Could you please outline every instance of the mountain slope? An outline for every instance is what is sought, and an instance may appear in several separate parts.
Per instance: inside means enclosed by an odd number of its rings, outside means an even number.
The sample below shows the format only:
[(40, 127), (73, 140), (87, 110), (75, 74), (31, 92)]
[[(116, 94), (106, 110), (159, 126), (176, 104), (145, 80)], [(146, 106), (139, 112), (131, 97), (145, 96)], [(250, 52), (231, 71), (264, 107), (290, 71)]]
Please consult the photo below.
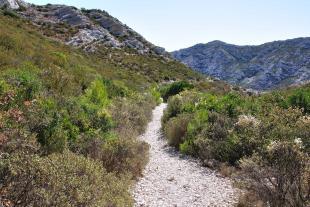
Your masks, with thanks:
[(162, 56), (170, 56), (163, 48), (154, 45), (132, 29), (107, 13), (108, 12), (95, 9), (89, 10), (84, 9), (80, 10), (72, 6), (48, 4), (44, 6), (40, 6), (26, 3), (20, 0), (0, 0), (0, 7), (5, 6), (11, 9), (17, 10), (20, 15), (34, 23), (43, 31), (45, 35), (59, 39), (69, 45), (80, 47), (88, 51), (94, 51), (101, 46), (106, 46), (116, 48), (129, 48), (135, 50), (141, 54), (154, 54)]
[(237, 46), (218, 41), (214, 41), (206, 44), (199, 44), (189, 48), (173, 52), (172, 55), (175, 59), (179, 60), (189, 66), (198, 71), (228, 82), (232, 84), (239, 85), (246, 88), (257, 90), (268, 90), (281, 87), (304, 83), (310, 80), (310, 38), (298, 38), (290, 40), (272, 42), (257, 46)]
[(132, 206), (132, 199), (129, 192), (131, 180), (140, 175), (147, 160), (147, 145), (136, 139), (138, 135), (143, 132), (150, 117), (152, 108), (160, 97), (156, 84), (172, 80), (194, 80), (202, 77), (180, 63), (157, 55), (142, 55), (124, 48), (114, 49), (110, 47), (99, 46), (97, 50), (91, 53), (64, 44), (42, 35), (41, 28), (24, 19), (20, 18), (10, 11), (0, 9), (0, 146), (0, 206)]

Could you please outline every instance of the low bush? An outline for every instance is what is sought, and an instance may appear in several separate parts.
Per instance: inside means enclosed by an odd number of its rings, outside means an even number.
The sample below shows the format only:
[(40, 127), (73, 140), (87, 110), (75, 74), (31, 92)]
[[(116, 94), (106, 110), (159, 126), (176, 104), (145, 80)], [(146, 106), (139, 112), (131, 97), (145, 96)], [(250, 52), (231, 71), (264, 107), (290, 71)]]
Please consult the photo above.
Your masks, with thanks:
[(56, 65), (64, 67), (68, 62), (68, 58), (66, 54), (62, 52), (52, 52), (51, 54), (52, 58), (52, 62)]
[(310, 185), (309, 180), (310, 173), (309, 164), (309, 157), (301, 151), (299, 144), (293, 144), (285, 142), (273, 142), (264, 153), (254, 155), (250, 158), (241, 160), (241, 165), (243, 172), (247, 179), (244, 180), (248, 183), (249, 189), (256, 193), (266, 204), (272, 207), (305, 206), (309, 206), (309, 189)]
[(134, 178), (141, 176), (144, 168), (148, 161), (148, 151), (149, 147), (146, 143), (136, 140), (132, 138), (125, 139), (117, 139), (108, 141), (102, 145), (102, 152), (100, 160), (105, 168), (110, 172), (114, 172), (118, 174), (129, 174)]
[(112, 118), (116, 124), (114, 129), (120, 137), (126, 137), (131, 136), (133, 137), (141, 134), (146, 128), (148, 122), (152, 116), (152, 109), (156, 105), (155, 101), (152, 97), (148, 96), (143, 97), (137, 96), (131, 99), (126, 98), (116, 99), (114, 101), (110, 108)]
[(18, 104), (20, 105), (25, 101), (30, 101), (34, 99), (38, 96), (42, 86), (42, 84), (38, 76), (38, 69), (32, 65), (30, 64), (26, 64), (21, 67), (21, 68), (14, 70), (9, 70), (2, 74), (2, 77), (5, 81), (6, 85), (9, 85), (10, 89), (10, 90), (15, 92), (14, 104)]
[(299, 89), (293, 94), (289, 97), (289, 101), (290, 105), (295, 107), (302, 108), (304, 111), (304, 113), (310, 113), (310, 89), (308, 88), (304, 88), (306, 89)]
[(169, 85), (165, 86), (160, 90), (161, 94), (162, 97), (164, 101), (167, 101), (169, 97), (180, 93), (181, 92), (187, 89), (192, 89), (194, 86), (191, 84), (185, 81), (178, 81), (180, 82), (175, 82)]
[(231, 122), (229, 118), (225, 115), (220, 114), (215, 112), (210, 112), (207, 122), (203, 124), (200, 130), (198, 134), (190, 136), (197, 140), (192, 141), (198, 150), (198, 156), (203, 160), (208, 160), (215, 159), (223, 162), (227, 162), (231, 163), (235, 162), (235, 158), (236, 154), (235, 149), (235, 144), (231, 138), (229, 131), (231, 126)]
[(0, 150), (2, 153), (6, 153), (23, 152), (31, 154), (38, 153), (40, 152), (40, 145), (37, 141), (37, 139), (36, 134), (32, 133), (31, 133), (26, 129), (20, 126), (21, 125), (13, 125), (17, 128), (12, 129), (7, 127), (2, 128), (1, 131), (3, 130), (4, 131), (0, 133)]
[(161, 96), (161, 94), (157, 85), (153, 86), (150, 90), (150, 92), (152, 96), (155, 100), (156, 104), (160, 104), (163, 100)]
[(132, 95), (132, 91), (131, 91), (125, 86), (123, 82), (120, 81), (104, 80), (104, 84), (107, 89), (108, 95), (109, 98), (111, 99), (117, 97), (126, 97)]
[(4, 197), (12, 202), (14, 206), (95, 206), (130, 206), (132, 203), (128, 189), (129, 182), (127, 178), (119, 178), (112, 174), (108, 173), (101, 167), (99, 163), (87, 158), (68, 152), (61, 154), (54, 154), (47, 157), (40, 157), (36, 155), (13, 154), (4, 159), (2, 156), (0, 167), (1, 192), (5, 192)]
[(178, 114), (182, 112), (182, 97), (177, 95), (172, 97), (168, 100), (168, 105), (166, 109), (162, 118), (162, 124), (164, 125), (170, 119), (177, 116)]
[(77, 153), (93, 159), (98, 161), (108, 172), (113, 172), (119, 175), (127, 175), (134, 178), (141, 176), (142, 171), (147, 163), (148, 159), (148, 146), (146, 143), (136, 140), (135, 137), (118, 138), (118, 137), (112, 135), (105, 137), (101, 137), (103, 136), (94, 132), (83, 135), (79, 140), (73, 149)]
[(164, 129), (166, 137), (168, 141), (169, 145), (173, 146), (178, 149), (179, 149), (180, 144), (181, 144), (184, 142), (186, 133), (187, 131), (187, 127), (190, 121), (190, 115), (184, 114), (183, 114), (169, 120), (166, 124)]

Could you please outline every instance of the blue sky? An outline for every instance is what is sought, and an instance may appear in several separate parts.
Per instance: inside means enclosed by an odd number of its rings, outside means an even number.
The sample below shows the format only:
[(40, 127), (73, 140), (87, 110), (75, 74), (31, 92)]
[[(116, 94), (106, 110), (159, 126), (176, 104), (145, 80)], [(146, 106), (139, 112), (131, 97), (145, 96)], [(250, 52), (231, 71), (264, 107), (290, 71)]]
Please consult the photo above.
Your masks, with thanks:
[(71, 5), (81, 8), (96, 8), (105, 10), (144, 36), (148, 40), (157, 45), (164, 47), (169, 51), (191, 46), (198, 43), (205, 43), (214, 40), (219, 40), (234, 44), (245, 45), (255, 45), (276, 40), (281, 40), (299, 37), (310, 37), (310, 0), (85, 0), (25, 0), (28, 2), (38, 4), (54, 3)]

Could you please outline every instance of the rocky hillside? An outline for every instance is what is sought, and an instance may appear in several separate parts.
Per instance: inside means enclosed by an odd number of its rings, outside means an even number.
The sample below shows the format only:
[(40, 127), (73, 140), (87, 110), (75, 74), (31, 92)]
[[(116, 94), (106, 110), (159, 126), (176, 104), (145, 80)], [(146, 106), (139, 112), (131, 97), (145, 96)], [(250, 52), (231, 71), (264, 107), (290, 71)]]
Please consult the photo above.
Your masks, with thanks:
[(18, 9), (22, 7), (27, 7), (28, 5), (28, 4), (21, 0), (0, 0), (0, 7), (5, 7), (13, 9)]
[(106, 46), (116, 48), (129, 48), (134, 50), (141, 54), (154, 54), (162, 56), (170, 56), (163, 48), (153, 45), (132, 29), (107, 13), (107, 12), (99, 10), (86, 10), (84, 9), (80, 10), (74, 7), (63, 5), (53, 5), (49, 4), (44, 6), (31, 5), (19, 0), (0, 0), (0, 7), (5, 7), (16, 10), (18, 14), (39, 26), (45, 35), (59, 39), (69, 45), (80, 47), (88, 51), (92, 51), (101, 46)]
[(310, 80), (310, 38), (299, 38), (289, 40), (272, 42), (257, 46), (237, 46), (219, 41), (215, 41), (205, 44), (199, 44), (189, 48), (173, 52), (172, 55), (177, 59), (196, 70), (222, 80), (228, 81), (229, 83), (241, 86), (246, 88), (260, 91), (273, 89), (281, 87), (305, 83)]

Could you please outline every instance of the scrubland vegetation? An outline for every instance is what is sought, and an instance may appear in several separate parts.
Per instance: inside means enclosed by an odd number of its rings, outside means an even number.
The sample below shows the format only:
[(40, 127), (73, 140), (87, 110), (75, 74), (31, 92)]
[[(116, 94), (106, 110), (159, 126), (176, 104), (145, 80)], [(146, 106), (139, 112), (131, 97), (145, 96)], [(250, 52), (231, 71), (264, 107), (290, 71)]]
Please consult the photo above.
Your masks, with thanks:
[(161, 101), (157, 85), (163, 81), (178, 79), (200, 79), (201, 77), (181, 64), (155, 56), (142, 56), (130, 51), (102, 48), (96, 53), (89, 54), (71, 48), (51, 39), (42, 36), (34, 25), (15, 16), (0, 14), (0, 23), (0, 100), (0, 199), (5, 206), (131, 206), (133, 202), (129, 190), (133, 180), (139, 176), (148, 160), (148, 145), (138, 140), (137, 136), (144, 132), (146, 125), (150, 119), (152, 108)]
[[(129, 192), (132, 181), (141, 175), (142, 170), (148, 160), (148, 145), (136, 139), (144, 130), (151, 117), (152, 108), (163, 99), (168, 101), (168, 107), (162, 120), (164, 132), (170, 144), (184, 153), (201, 159), (205, 165), (213, 167), (222, 166), (221, 162), (239, 169), (238, 179), (249, 192), (240, 199), (239, 206), (253, 206), (254, 202), (268, 206), (309, 206), (310, 92), (310, 85), (261, 95), (249, 95), (233, 90), (222, 82), (206, 82), (203, 77), (190, 70), (180, 63), (155, 56), (143, 56), (127, 50), (101, 48), (98, 52), (89, 54), (71, 48), (41, 35), (36, 26), (13, 15), (4, 13), (0, 15), (0, 25), (4, 25), (0, 31), (0, 194), (4, 206), (131, 206), (133, 202)], [(176, 82), (159, 87), (163, 83), (169, 83)]]
[(168, 106), (162, 120), (164, 131), (169, 143), (185, 154), (191, 155), (201, 159), (205, 166), (221, 168), (225, 162), (227, 166), (233, 166), (239, 169), (238, 179), (249, 192), (240, 199), (239, 206), (252, 206), (257, 205), (278, 207), (283, 206), (309, 206), (309, 178), (310, 174), (309, 163), (310, 118), (309, 114), (310, 94), (310, 85), (299, 88), (295, 88), (258, 95), (249, 95), (233, 91), (225, 94), (202, 92), (196, 89), (186, 90), (168, 99)]

